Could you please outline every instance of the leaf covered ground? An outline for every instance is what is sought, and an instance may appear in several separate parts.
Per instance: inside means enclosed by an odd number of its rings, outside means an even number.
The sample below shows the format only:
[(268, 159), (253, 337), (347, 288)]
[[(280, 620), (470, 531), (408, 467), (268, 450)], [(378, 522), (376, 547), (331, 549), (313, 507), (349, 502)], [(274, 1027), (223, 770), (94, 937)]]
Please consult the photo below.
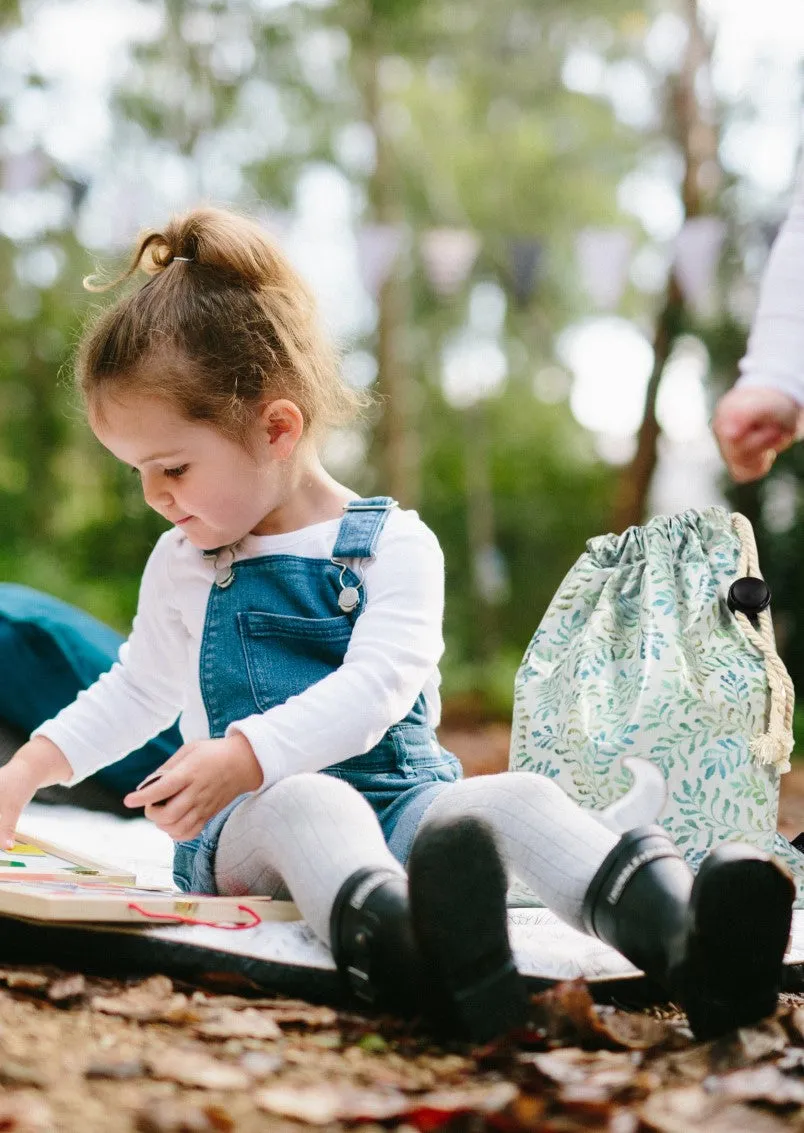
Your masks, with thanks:
[(584, 1131), (684, 1133), (770, 1133), (804, 1129), (804, 997), (784, 996), (775, 1018), (712, 1043), (693, 1042), (682, 1016), (670, 1010), (639, 1013), (594, 1005), (582, 980), (560, 985), (533, 998), (530, 1027), (504, 1041), (478, 1049), (464, 1045), (438, 1046), (417, 1026), (388, 1018), (366, 1018), (303, 1002), (271, 998), (241, 987), (242, 994), (176, 984), (164, 976), (128, 981), (94, 978), (55, 969), (15, 967), (0, 969), (0, 1129), (28, 1133), (90, 1133), (113, 1130), (153, 1133), (320, 1129), (430, 1133), (434, 1130), (569, 1133)]

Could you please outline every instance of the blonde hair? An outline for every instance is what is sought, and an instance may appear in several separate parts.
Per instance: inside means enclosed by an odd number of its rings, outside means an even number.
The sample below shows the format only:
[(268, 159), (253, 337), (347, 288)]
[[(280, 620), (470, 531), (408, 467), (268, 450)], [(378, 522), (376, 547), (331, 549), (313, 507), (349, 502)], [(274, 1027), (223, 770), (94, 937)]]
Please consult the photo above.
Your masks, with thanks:
[(104, 291), (132, 277), (140, 268), (152, 278), (103, 311), (82, 335), (76, 358), (76, 382), (87, 406), (101, 417), (104, 397), (132, 393), (164, 397), (189, 419), (207, 421), (233, 437), (242, 438), (254, 414), (266, 399), (289, 398), (301, 409), (307, 432), (348, 422), (365, 405), (365, 395), (347, 385), (340, 375), (336, 354), (322, 331), (312, 295), (293, 267), (256, 222), (221, 209), (201, 208), (173, 218), (163, 230), (143, 233), (127, 271), (113, 282), (98, 286), (90, 276), (83, 283), (89, 290)]

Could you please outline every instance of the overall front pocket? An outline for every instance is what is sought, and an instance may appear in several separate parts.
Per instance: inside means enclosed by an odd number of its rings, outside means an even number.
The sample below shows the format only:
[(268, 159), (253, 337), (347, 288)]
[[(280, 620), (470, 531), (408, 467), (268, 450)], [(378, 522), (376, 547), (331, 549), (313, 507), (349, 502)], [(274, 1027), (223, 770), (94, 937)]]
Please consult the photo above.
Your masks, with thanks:
[(331, 673), (343, 663), (353, 628), (352, 620), (346, 615), (318, 619), (256, 611), (245, 611), (237, 614), (237, 623), (253, 698), (260, 711), (265, 711), (304, 691)]

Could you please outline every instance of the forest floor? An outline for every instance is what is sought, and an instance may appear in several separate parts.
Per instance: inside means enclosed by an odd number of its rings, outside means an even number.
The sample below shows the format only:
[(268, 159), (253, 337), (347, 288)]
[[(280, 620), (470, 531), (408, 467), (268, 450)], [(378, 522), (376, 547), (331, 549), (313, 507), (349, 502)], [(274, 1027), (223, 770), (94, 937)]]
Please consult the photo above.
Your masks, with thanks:
[[(804, 1129), (804, 996), (783, 995), (775, 1018), (708, 1043), (694, 1042), (682, 1016), (670, 1007), (638, 1012), (595, 1006), (583, 982), (564, 983), (533, 998), (529, 1026), (506, 1040), (479, 1049), (460, 1044), (436, 1045), (421, 1028), (386, 1017), (371, 1019), (301, 1002), (273, 998), (248, 985), (222, 987), (207, 980), (191, 987), (157, 975), (145, 980), (101, 979), (74, 972), (19, 964), (0, 969), (0, 1129), (26, 1133), (130, 1133), (202, 1133), (217, 1130), (291, 1132), (304, 1126), (327, 1130), (355, 1129), (363, 1133), (428, 1133), (445, 1127), (463, 1133), (581, 1133), (585, 1131), (683, 1133), (770, 1133)], [(468, 772), (500, 769), (507, 760), (507, 728), (493, 727), (442, 732), (442, 740), (462, 757)], [(783, 830), (793, 836), (804, 826), (804, 765), (785, 777)]]

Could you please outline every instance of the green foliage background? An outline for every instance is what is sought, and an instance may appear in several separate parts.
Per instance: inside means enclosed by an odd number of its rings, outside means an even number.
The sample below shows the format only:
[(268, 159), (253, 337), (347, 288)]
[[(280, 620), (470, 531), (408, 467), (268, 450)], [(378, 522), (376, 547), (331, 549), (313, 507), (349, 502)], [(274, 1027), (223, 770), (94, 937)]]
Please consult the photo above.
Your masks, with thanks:
[[(95, 168), (73, 168), (45, 152), (41, 192), (55, 192), (67, 201), (61, 218), (22, 238), (0, 237), (0, 576), (57, 593), (125, 631), (133, 614), (141, 568), (162, 524), (141, 502), (137, 481), (103, 452), (88, 432), (70, 385), (70, 359), (78, 332), (94, 303), (80, 285), (98, 257), (109, 262), (122, 248), (85, 248), (79, 237), (82, 215), (103, 208), (100, 188), (111, 180), (123, 186), (160, 163), (183, 162), (192, 200), (206, 197), (211, 163), (229, 163), (233, 189), (222, 205), (291, 207), (300, 177), (312, 167), (330, 166), (348, 181), (356, 220), (400, 220), (412, 238), (399, 279), (405, 305), (398, 336), (414, 395), (412, 419), (422, 471), (413, 501), (444, 544), (448, 570), (445, 693), (490, 714), (507, 714), (514, 669), (551, 596), (588, 538), (607, 529), (617, 471), (597, 458), (592, 440), (572, 417), (565, 397), (548, 404), (533, 394), (533, 377), (544, 366), (558, 367), (555, 340), (562, 328), (591, 312), (574, 267), (574, 238), (584, 225), (622, 224), (644, 248), (653, 238), (618, 207), (618, 188), (626, 174), (674, 157), (675, 145), (666, 124), (674, 75), (657, 72), (646, 60), (644, 41), (656, 18), (676, 6), (656, 0), (494, 0), (335, 0), (328, 4), (146, 0), (141, 9), (160, 16), (159, 34), (136, 44), (108, 96), (115, 126)], [(510, 575), (507, 595), (482, 612), (472, 576), (467, 468), (473, 458), (471, 417), (445, 400), (440, 380), (442, 350), (449, 338), (465, 326), (471, 286), (491, 280), (508, 295), (507, 315), (499, 340), (509, 363), (503, 392), (475, 409), (487, 454), (496, 541)], [(569, 54), (591, 51), (609, 68), (628, 62), (641, 69), (657, 103), (657, 121), (637, 128), (620, 122), (607, 98), (569, 90), (561, 77)], [(452, 299), (437, 297), (416, 255), (416, 237), (434, 225), (468, 227), (479, 233), (483, 247), (467, 286)], [(794, 672), (804, 674), (804, 633), (798, 633), (797, 566), (804, 556), (804, 523), (775, 538), (761, 526), (761, 490), (751, 498), (787, 633), (785, 646)], [(731, 381), (746, 338), (744, 322), (719, 316), (686, 330), (705, 339), (712, 361), (713, 393)], [(745, 248), (768, 215), (748, 214), (727, 179), (719, 209), (729, 221), (733, 249), (722, 273), (724, 289), (746, 275)], [(507, 250), (512, 237), (536, 237), (543, 247), (537, 288), (524, 305), (513, 298)], [(33, 61), (0, 90), (0, 128), (14, 120), (15, 101), (34, 88), (57, 103), (57, 86)], [(350, 477), (357, 490), (383, 490), (382, 447), (367, 436), (365, 461)], [(34, 8), (0, 1), (0, 50), (25, 28)], [(660, 299), (630, 286), (621, 310), (649, 331)], [(44, 247), (60, 267), (52, 284), (36, 285), (25, 270), (26, 258)], [(376, 163), (356, 161), (343, 140), (361, 129), (375, 140)], [(376, 327), (346, 348), (377, 351)], [(801, 449), (785, 463), (788, 474), (800, 481), (804, 466)]]

